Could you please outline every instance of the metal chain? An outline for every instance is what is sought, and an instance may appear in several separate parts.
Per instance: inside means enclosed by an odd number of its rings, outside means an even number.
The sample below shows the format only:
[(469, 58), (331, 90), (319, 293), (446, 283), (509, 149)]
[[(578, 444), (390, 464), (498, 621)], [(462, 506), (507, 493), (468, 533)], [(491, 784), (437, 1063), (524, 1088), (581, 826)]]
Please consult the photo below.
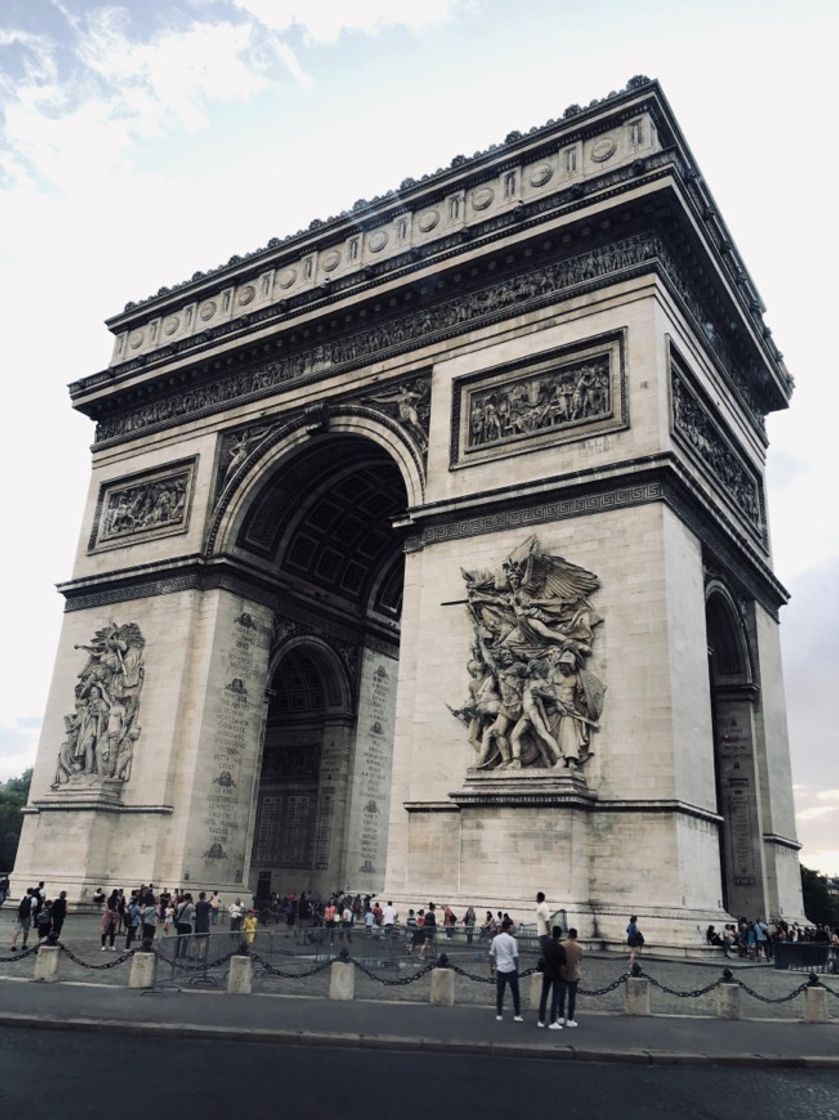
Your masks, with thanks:
[(480, 976), (468, 972), (456, 965), (450, 964), (448, 967), (457, 974), (475, 982), (482, 983), (494, 984), (496, 979), (492, 976)]
[(631, 974), (627, 972), (622, 974), (611, 983), (601, 988), (589, 990), (582, 988), (577, 988), (580, 995), (591, 997), (601, 996), (612, 992), (625, 983), (626, 979)]
[(775, 998), (762, 995), (751, 988), (742, 981), (736, 979), (735, 983), (748, 994), (762, 1002), (772, 1004), (779, 1004), (788, 1002), (805, 991), (811, 986), (809, 983), (803, 983), (785, 996)]
[(360, 971), (369, 978), (388, 987), (406, 986), (421, 978), (437, 967), (436, 963), (430, 963), (411, 975), (395, 979), (390, 979), (379, 976), (370, 969), (356, 961), (349, 961)]
[(22, 949), (19, 953), (9, 957), (0, 957), (0, 963), (12, 963), (24, 959), (38, 952), (40, 945), (34, 945), (30, 947)]
[(140, 951), (138, 947), (133, 948), (113, 959), (98, 965), (85, 962), (79, 958), (66, 946), (62, 943), (58, 941), (58, 947), (76, 964), (86, 969), (96, 971), (103, 971), (111, 969), (120, 965), (131, 958), (136, 952)]
[[(315, 966), (309, 970), (297, 972), (291, 972), (278, 969), (254, 952), (249, 954), (251, 959), (260, 965), (262, 969), (266, 974), (286, 979), (294, 979), (308, 977), (319, 973), (330, 967), (333, 962), (329, 960)], [(234, 952), (231, 956), (238, 955)]]
[(238, 950), (234, 950), (225, 956), (217, 959), (211, 962), (207, 961), (191, 961), (184, 957), (171, 959), (166, 957), (162, 954), (158, 954), (159, 959), (163, 960), (177, 969), (178, 968), (188, 971), (206, 971), (210, 969), (221, 967), (227, 964), (233, 956), (238, 955)]
[(689, 990), (684, 991), (673, 989), (657, 980), (642, 970), (637, 975), (639, 975), (646, 979), (656, 988), (670, 995), (682, 998), (698, 998), (714, 990), (725, 982), (721, 978), (699, 989)]

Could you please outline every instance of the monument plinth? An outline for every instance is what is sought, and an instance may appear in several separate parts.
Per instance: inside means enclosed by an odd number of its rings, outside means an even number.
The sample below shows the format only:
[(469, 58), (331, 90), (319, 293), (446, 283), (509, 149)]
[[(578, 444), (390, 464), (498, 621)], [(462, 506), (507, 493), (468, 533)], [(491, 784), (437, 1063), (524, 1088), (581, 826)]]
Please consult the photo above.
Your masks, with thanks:
[(628, 915), (637, 912), (648, 942), (690, 946), (730, 916), (802, 917), (777, 622), (786, 594), (772, 572), (765, 497), (766, 414), (787, 406), (793, 385), (766, 325), (760, 298), (657, 82), (637, 77), (625, 89), (417, 181), (159, 293), (112, 317), (112, 364), (70, 386), (73, 405), (96, 423), (91, 482), (72, 579), (60, 586), (67, 608), (14, 879), (16, 890), (40, 879), (83, 900), (97, 888), (146, 882), (243, 894), (329, 893), (338, 887), (392, 897), (404, 911), (432, 900), (529, 916), (538, 889), (586, 936), (621, 942)]

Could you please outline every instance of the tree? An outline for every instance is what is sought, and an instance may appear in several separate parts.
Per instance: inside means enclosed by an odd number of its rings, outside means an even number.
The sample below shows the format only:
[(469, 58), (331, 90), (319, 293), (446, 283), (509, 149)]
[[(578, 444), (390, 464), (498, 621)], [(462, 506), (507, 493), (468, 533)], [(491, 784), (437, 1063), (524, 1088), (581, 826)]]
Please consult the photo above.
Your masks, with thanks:
[(827, 877), (814, 870), (807, 868), (801, 865), (801, 876), (804, 910), (809, 921), (816, 924), (827, 924), (834, 928), (839, 926), (839, 900), (830, 893)]
[(14, 865), (22, 823), (21, 811), (27, 801), (33, 770), (29, 768), (19, 777), (0, 783), (0, 871), (11, 871)]

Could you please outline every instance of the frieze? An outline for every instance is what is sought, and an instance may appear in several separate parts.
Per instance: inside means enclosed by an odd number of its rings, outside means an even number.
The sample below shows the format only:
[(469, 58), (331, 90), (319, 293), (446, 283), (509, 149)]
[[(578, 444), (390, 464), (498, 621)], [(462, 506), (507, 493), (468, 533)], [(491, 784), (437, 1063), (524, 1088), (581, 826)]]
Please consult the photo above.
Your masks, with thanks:
[[(224, 376), (207, 379), (203, 384), (98, 421), (97, 444), (115, 441), (275, 392), (290, 383), (297, 384), (363, 365), (371, 360), (450, 337), (506, 317), (512, 313), (553, 303), (557, 293), (591, 286), (631, 269), (660, 267), (671, 280), (700, 328), (710, 317), (676, 267), (661, 237), (652, 232), (641, 232), (580, 254), (551, 262), (535, 270), (510, 276), (496, 283), (432, 305), (428, 305), (345, 335)], [(719, 332), (703, 335), (733, 378), (754, 423), (762, 425), (762, 413), (753, 390), (733, 359)]]
[(162, 467), (104, 483), (100, 488), (88, 550), (97, 551), (141, 543), (147, 540), (187, 531), (196, 465), (198, 460), (197, 456)]
[(454, 468), (620, 429), (627, 425), (623, 336), (620, 332), (537, 355), (524, 362), (511, 363), (456, 381), (453, 390), (450, 465)]
[(765, 541), (765, 524), (762, 489), (757, 474), (723, 431), (719, 423), (711, 416), (710, 407), (701, 400), (701, 390), (694, 384), (670, 345), (670, 372), (672, 411), (671, 419), (673, 434), (701, 465), (736, 508), (749, 527), (761, 541)]

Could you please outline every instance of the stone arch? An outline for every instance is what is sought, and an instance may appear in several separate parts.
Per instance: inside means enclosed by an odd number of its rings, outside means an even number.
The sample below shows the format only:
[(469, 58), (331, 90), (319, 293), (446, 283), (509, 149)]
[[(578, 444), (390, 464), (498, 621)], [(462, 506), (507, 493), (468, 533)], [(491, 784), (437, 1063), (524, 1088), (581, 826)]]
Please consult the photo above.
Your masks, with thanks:
[(301, 651), (309, 655), (321, 669), (326, 699), (324, 710), (331, 715), (350, 715), (353, 708), (353, 691), (352, 682), (343, 660), (331, 644), (320, 636), (309, 633), (300, 633), (283, 640), (272, 653), (268, 669), (268, 681), (272, 683), (282, 662), (296, 651)]
[(750, 686), (754, 684), (754, 676), (750, 642), (742, 614), (734, 597), (726, 585), (720, 579), (714, 579), (706, 586), (706, 627), (710, 670), (713, 685), (729, 684), (733, 685)]
[[(315, 442), (348, 435), (368, 440), (386, 451), (401, 474), (407, 497), (407, 507), (422, 504), (425, 487), (425, 469), (423, 457), (411, 438), (390, 418), (363, 407), (346, 405), (333, 407), (316, 421), (303, 415), (271, 428), (225, 485), (220, 493), (205, 537), (204, 554), (208, 558), (225, 552), (234, 539), (250, 504), (272, 478), (278, 476), (286, 464)], [(318, 430), (311, 431), (317, 422)]]

